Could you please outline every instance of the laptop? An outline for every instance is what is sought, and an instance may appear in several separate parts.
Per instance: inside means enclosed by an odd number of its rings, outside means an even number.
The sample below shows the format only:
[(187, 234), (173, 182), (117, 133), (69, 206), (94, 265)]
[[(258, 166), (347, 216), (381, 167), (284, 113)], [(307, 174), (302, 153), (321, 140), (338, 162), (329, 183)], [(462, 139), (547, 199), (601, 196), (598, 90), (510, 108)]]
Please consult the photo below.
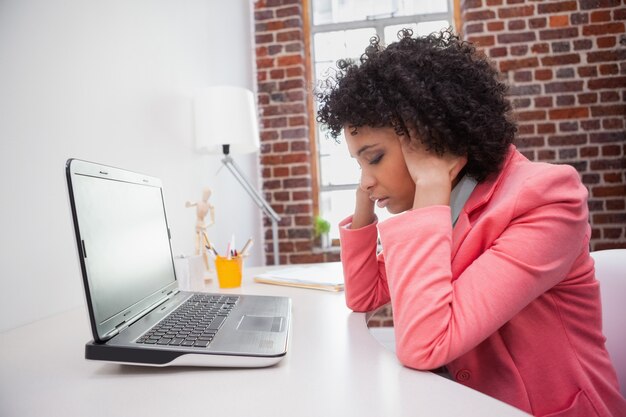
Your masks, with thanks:
[(78, 251), (93, 338), (85, 347), (85, 359), (128, 364), (155, 366), (265, 367), (276, 364), (286, 355), (291, 321), (291, 299), (284, 297), (241, 295), (181, 291), (178, 287), (171, 249), (171, 236), (167, 221), (161, 181), (154, 177), (77, 159), (69, 159), (66, 164), (66, 175)]

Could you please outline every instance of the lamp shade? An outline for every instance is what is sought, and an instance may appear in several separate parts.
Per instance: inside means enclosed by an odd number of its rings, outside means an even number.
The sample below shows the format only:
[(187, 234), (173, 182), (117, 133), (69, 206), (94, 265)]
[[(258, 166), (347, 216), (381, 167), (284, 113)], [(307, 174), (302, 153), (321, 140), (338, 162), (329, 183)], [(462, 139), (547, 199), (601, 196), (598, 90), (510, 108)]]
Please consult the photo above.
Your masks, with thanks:
[(259, 150), (259, 132), (256, 107), (253, 93), (249, 90), (241, 87), (227, 86), (216, 86), (203, 89), (194, 99), (194, 116), (196, 149), (203, 153), (222, 153), (223, 145), (229, 145), (230, 151), (234, 153), (251, 153)]

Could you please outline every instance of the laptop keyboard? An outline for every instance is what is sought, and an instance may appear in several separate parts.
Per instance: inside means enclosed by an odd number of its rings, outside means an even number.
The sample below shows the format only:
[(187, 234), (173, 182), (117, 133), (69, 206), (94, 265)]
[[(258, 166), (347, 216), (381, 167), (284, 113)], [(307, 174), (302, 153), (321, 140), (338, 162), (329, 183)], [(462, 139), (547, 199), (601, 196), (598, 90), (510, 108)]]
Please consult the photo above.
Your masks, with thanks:
[(239, 296), (224, 296), (208, 294), (195, 294), (166, 318), (160, 322), (139, 338), (136, 343), (152, 345), (163, 345), (207, 348), (228, 315), (237, 303)]

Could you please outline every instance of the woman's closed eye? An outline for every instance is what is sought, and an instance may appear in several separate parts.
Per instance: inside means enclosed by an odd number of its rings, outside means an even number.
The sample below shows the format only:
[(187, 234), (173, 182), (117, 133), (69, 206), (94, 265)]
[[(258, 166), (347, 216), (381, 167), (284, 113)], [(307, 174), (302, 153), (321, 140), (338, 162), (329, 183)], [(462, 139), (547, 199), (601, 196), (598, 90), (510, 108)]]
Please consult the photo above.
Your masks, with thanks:
[(375, 165), (379, 163), (382, 159), (384, 155), (384, 153), (381, 153), (369, 161), (370, 166), (371, 165)]

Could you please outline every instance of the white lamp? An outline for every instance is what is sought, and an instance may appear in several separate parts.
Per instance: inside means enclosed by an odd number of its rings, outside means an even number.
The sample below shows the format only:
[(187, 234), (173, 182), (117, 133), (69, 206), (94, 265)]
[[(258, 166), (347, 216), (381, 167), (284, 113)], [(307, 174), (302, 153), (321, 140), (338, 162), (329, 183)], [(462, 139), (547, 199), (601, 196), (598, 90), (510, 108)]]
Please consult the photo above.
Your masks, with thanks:
[(279, 265), (278, 236), (278, 223), (281, 218), (246, 179), (230, 155), (231, 150), (234, 153), (254, 153), (260, 148), (256, 106), (253, 93), (245, 88), (228, 86), (205, 87), (194, 99), (194, 108), (196, 148), (201, 153), (223, 153), (224, 157), (221, 161), (235, 177), (256, 204), (272, 220), (272, 229), (274, 256), (274, 264)]

